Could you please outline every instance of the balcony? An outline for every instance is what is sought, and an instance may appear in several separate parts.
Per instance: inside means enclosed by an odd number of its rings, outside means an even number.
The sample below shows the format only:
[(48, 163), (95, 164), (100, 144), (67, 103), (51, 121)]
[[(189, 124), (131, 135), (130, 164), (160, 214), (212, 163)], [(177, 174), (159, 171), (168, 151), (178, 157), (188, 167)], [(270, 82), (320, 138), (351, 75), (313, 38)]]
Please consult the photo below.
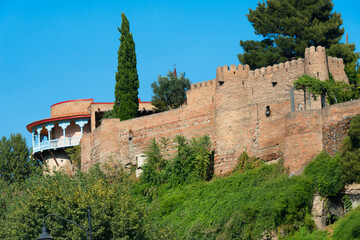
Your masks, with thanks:
[(33, 148), (33, 153), (45, 150), (52, 149), (56, 150), (57, 148), (70, 147), (74, 146), (79, 145), (81, 138), (82, 137), (71, 137), (69, 138), (61, 139), (57, 139), (45, 141), (38, 143), (34, 143)]
[(90, 132), (89, 117), (83, 118), (78, 118), (66, 120), (63, 119), (60, 121), (43, 122), (32, 127), (32, 139), (33, 153), (41, 152), (42, 151), (51, 149), (55, 150), (61, 148), (70, 147), (74, 146), (79, 145), (81, 140), (84, 133)]

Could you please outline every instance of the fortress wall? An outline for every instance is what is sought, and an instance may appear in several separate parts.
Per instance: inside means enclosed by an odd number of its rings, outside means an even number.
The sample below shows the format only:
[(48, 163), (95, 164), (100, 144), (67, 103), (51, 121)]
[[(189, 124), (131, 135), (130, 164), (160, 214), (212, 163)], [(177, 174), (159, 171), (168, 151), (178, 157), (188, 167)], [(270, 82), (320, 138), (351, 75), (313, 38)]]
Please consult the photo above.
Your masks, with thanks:
[(80, 143), (81, 149), (81, 168), (82, 170), (86, 170), (90, 168), (92, 163), (90, 155), (91, 151), (91, 133), (86, 133), (88, 134), (84, 134), (82, 138)]
[[(304, 59), (299, 59), (268, 67), (255, 70), (249, 77), (249, 85), (252, 89), (252, 93), (249, 99), (249, 103), (253, 106), (254, 110), (250, 112), (252, 121), (250, 132), (253, 136), (249, 153), (253, 155), (269, 161), (280, 157), (284, 154), (285, 131), (285, 120), (284, 115), (291, 112), (290, 90), (294, 80), (295, 80), (304, 73)], [(296, 91), (294, 92), (295, 104), (303, 102), (303, 95)], [(272, 113), (267, 117), (265, 113), (267, 106)]]
[(214, 102), (215, 92), (215, 87), (216, 83), (215, 79), (213, 80), (206, 81), (199, 83), (195, 84), (191, 84), (191, 89), (186, 92), (187, 100), (187, 105), (191, 107), (195, 107), (199, 105), (211, 104)]
[(330, 73), (332, 74), (335, 81), (344, 81), (348, 83), (348, 78), (344, 70), (344, 66), (343, 59), (329, 56), (327, 59), (328, 59), (328, 65)]
[(306, 74), (324, 81), (329, 78), (328, 71), (329, 71), (327, 61), (325, 48), (321, 46), (317, 46), (317, 47), (312, 46), (310, 47), (305, 49), (305, 72)]
[(324, 121), (323, 128), (323, 140), (324, 150), (331, 155), (334, 155), (336, 151), (338, 151), (341, 145), (343, 138), (347, 135), (347, 131), (350, 125), (350, 121), (353, 116), (360, 114), (360, 100), (351, 101), (330, 106), (323, 111), (323, 117)]
[(105, 112), (109, 111), (113, 109), (113, 103), (94, 103), (90, 105), (91, 122), (91, 131), (93, 132), (95, 130), (96, 126), (96, 115), (95, 117), (96, 112)]
[(322, 117), (321, 110), (307, 110), (309, 111), (296, 112), (290, 113), (286, 115), (285, 144), (284, 165), (289, 168), (291, 174), (299, 174), (303, 169), (308, 162), (312, 160), (315, 156), (321, 152), (322, 148)]
[(318, 153), (323, 150), (332, 155), (338, 150), (344, 137), (347, 135), (347, 130), (349, 126), (350, 119), (354, 116), (360, 114), (360, 100), (355, 100), (330, 106), (324, 109), (319, 109), (292, 113), (286, 114), (286, 130), (284, 164), (289, 167), (291, 173), (297, 174), (301, 172), (308, 162), (312, 160)]
[(146, 148), (153, 138), (160, 139), (163, 137), (172, 138), (179, 134), (183, 135), (188, 138), (196, 136), (201, 136), (207, 134), (214, 140), (214, 107), (211, 103), (200, 107), (184, 107), (177, 109), (124, 121), (120, 121), (117, 119), (107, 119), (102, 122), (101, 126), (96, 129), (93, 134), (93, 144), (90, 146), (81, 145), (86, 148), (84, 154), (88, 154), (81, 159), (87, 162), (90, 158), (91, 164), (98, 162), (104, 163), (111, 161), (119, 161), (124, 165), (128, 163), (136, 164), (136, 156), (144, 152)]
[[(237, 66), (233, 64), (228, 67), (227, 65), (218, 67), (216, 70), (216, 78), (217, 82), (220, 82), (237, 81), (240, 79), (246, 80), (247, 77), (250, 70), (250, 69), (249, 65), (242, 65), (240, 64)], [(245, 85), (245, 83), (241, 84), (244, 85)]]
[(240, 64), (236, 70), (233, 64), (228, 71), (227, 66), (217, 68), (217, 80), (215, 99), (215, 129), (216, 141), (215, 164), (216, 174), (221, 174), (230, 171), (236, 164), (238, 155), (243, 151), (247, 150), (249, 145), (249, 137), (248, 126), (250, 121), (248, 100), (249, 88), (247, 87), (248, 71), (248, 67), (244, 67)]

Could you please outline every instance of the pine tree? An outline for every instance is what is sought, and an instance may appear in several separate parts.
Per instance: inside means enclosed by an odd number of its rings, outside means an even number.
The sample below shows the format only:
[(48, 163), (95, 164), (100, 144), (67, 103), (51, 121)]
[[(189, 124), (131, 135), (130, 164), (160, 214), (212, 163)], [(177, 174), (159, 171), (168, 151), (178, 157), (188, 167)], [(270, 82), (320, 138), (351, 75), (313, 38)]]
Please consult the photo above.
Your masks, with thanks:
[(115, 101), (113, 109), (113, 117), (120, 118), (120, 120), (125, 120), (130, 119), (136, 117), (139, 105), (138, 96), (139, 83), (136, 65), (137, 65), (135, 49), (135, 44), (133, 40), (132, 33), (130, 31), (129, 22), (124, 13), (121, 13), (122, 19), (121, 29), (118, 29), (121, 35), (120, 38), (120, 45), (118, 53), (118, 65), (116, 74), (115, 95)]
[(155, 109), (160, 112), (165, 111), (172, 109), (178, 108), (186, 102), (186, 91), (191, 88), (191, 84), (189, 79), (185, 77), (185, 73), (180, 73), (180, 77), (176, 73), (176, 69), (174, 69), (174, 72), (169, 71), (167, 76), (163, 76), (159, 75), (158, 80), (153, 82), (151, 85), (153, 92), (152, 100), (151, 102)]
[(320, 45), (329, 48), (338, 43), (344, 33), (344, 28), (340, 28), (343, 22), (340, 13), (333, 12), (333, 4), (331, 0), (266, 0), (268, 1), (259, 2), (257, 8), (249, 11), (248, 19), (252, 24), (255, 30), (255, 34), (262, 35), (264, 39), (260, 41), (240, 41), (240, 45), (244, 49), (244, 53), (238, 55), (239, 61), (243, 64), (249, 64), (251, 69), (258, 68), (298, 58), (303, 57), (306, 47)]

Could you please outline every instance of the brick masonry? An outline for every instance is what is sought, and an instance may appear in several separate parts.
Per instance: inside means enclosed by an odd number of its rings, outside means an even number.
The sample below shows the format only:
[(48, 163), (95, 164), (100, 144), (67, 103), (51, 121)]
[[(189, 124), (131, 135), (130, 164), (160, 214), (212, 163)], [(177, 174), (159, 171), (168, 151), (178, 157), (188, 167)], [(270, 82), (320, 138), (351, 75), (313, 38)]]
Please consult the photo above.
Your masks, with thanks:
[(91, 134), (87, 134), (82, 141), (82, 165), (84, 170), (93, 164), (98, 162), (102, 163), (113, 161), (125, 164), (131, 163), (136, 164), (136, 156), (144, 152), (146, 147), (153, 138), (158, 139), (163, 137), (172, 138), (180, 133), (189, 138), (206, 134), (210, 135), (215, 152), (215, 174), (222, 174), (231, 170), (241, 152), (247, 151), (249, 155), (260, 157), (268, 161), (283, 157), (285, 163), (294, 174), (300, 172), (306, 164), (310, 160), (323, 149), (332, 154), (338, 148), (342, 138), (346, 133), (349, 119), (354, 115), (360, 113), (359, 102), (355, 101), (326, 108), (321, 110), (319, 99), (315, 101), (306, 94), (306, 107), (304, 100), (304, 93), (300, 91), (295, 91), (293, 100), (295, 111), (291, 111), (291, 88), (295, 80), (305, 73), (323, 80), (327, 79), (329, 70), (337, 81), (347, 81), (342, 60), (331, 57), (327, 58), (325, 48), (321, 47), (311, 47), (306, 50), (304, 59), (299, 59), (251, 71), (247, 65), (235, 65), (219, 67), (216, 71), (216, 79), (195, 84), (191, 88), (187, 93), (187, 104), (178, 109), (125, 121), (114, 119), (103, 120), (102, 124), (97, 128), (92, 127)]

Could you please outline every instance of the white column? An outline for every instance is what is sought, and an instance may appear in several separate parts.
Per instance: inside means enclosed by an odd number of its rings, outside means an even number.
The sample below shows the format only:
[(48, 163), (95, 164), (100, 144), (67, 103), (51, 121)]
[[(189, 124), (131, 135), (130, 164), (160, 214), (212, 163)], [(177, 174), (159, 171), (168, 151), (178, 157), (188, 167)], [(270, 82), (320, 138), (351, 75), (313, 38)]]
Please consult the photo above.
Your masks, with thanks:
[(83, 135), (83, 129), (84, 125), (85, 125), (88, 123), (88, 119), (84, 120), (86, 119), (81, 119), (83, 120), (76, 120), (75, 123), (80, 127), (81, 131), (81, 139)]
[(36, 129), (32, 128), (32, 140), (33, 154), (34, 152), (34, 145), (35, 147), (34, 143), (35, 145), (34, 138), (35, 134), (35, 130)]
[(59, 126), (63, 129), (64, 145), (65, 146), (66, 144), (66, 140), (65, 129), (70, 125), (70, 121), (65, 121), (60, 123), (59, 122)]
[(47, 129), (48, 133), (48, 143), (50, 149), (51, 147), (51, 131), (54, 126), (54, 124), (48, 124), (44, 127)]
[(41, 139), (40, 135), (42, 128), (42, 126), (41, 126), (37, 128), (38, 142), (40, 148)]

